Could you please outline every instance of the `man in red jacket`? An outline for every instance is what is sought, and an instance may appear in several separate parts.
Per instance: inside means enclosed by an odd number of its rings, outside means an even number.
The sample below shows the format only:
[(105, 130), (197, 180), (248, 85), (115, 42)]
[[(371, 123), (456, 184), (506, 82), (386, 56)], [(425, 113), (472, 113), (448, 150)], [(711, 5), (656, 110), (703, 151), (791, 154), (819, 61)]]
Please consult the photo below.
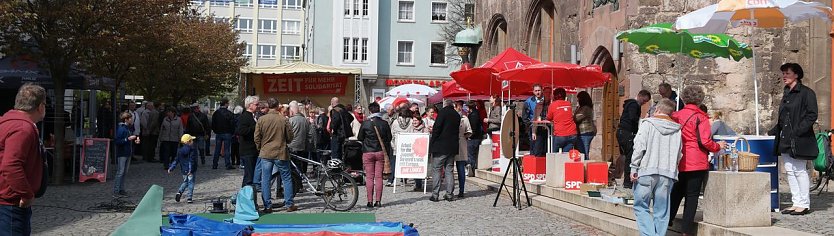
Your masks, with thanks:
[(32, 211), (30, 207), (35, 197), (43, 193), (42, 188), (45, 180), (43, 175), (44, 169), (44, 161), (42, 155), (42, 147), (35, 123), (42, 121), (46, 113), (45, 90), (40, 86), (28, 83), (20, 88), (16, 96), (14, 108), (0, 117), (0, 226), (0, 235), (31, 235), (31, 219)]
[(573, 112), (571, 103), (565, 99), (567, 94), (565, 89), (561, 88), (554, 89), (553, 100), (548, 108), (546, 118), (553, 123), (553, 136), (552, 147), (554, 152), (558, 152), (561, 150), (567, 152), (573, 149), (574, 143), (576, 141), (577, 133), (576, 125), (573, 119)]

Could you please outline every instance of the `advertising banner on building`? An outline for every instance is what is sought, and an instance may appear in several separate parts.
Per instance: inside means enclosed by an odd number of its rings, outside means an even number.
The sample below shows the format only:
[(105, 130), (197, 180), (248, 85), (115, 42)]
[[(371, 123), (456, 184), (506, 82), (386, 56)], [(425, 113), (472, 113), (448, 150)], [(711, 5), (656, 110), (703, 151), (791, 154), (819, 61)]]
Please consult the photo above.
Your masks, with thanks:
[(268, 94), (294, 94), (317, 95), (344, 95), (347, 89), (348, 75), (321, 75), (299, 74), (283, 74), (281, 75), (263, 75), (264, 91)]

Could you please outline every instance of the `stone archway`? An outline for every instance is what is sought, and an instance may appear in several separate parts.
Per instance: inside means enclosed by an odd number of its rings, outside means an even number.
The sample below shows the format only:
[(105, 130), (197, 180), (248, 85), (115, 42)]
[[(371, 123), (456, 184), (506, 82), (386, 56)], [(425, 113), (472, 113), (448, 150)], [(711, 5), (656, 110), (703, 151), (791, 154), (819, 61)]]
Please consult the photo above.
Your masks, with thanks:
[(491, 18), (487, 26), (487, 30), (485, 35), (488, 36), (485, 40), (485, 44), (487, 45), (487, 52), (485, 56), (488, 58), (496, 55), (500, 52), (506, 49), (511, 44), (509, 43), (508, 28), (507, 30), (508, 25), (506, 20), (502, 14), (494, 14)]
[(558, 61), (560, 57), (558, 48), (559, 44), (559, 38), (561, 34), (561, 28), (560, 17), (557, 15), (555, 2), (551, 0), (533, 0), (527, 13), (526, 25), (527, 29), (524, 42), (525, 52), (530, 56), (542, 62), (549, 62)]
[(611, 80), (604, 85), (602, 97), (603, 102), (601, 108), (602, 112), (601, 121), (598, 121), (598, 133), (602, 133), (602, 160), (613, 162), (619, 154), (619, 147), (616, 136), (616, 129), (619, 123), (619, 104), (621, 103), (618, 88), (619, 82), (616, 64), (609, 50), (603, 46), (598, 46), (592, 55), (591, 64), (601, 65), (603, 71), (611, 74)]

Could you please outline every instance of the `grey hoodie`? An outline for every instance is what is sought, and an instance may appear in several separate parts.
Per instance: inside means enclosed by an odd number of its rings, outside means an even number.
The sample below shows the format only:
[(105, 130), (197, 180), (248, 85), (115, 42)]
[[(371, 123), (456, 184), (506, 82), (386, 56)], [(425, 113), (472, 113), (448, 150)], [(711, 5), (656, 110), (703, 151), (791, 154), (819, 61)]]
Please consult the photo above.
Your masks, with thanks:
[(681, 158), (681, 150), (682, 146), (681, 135), (681, 125), (673, 121), (666, 116), (655, 117), (647, 118), (640, 121), (638, 132), (634, 140), (634, 151), (632, 156), (631, 169), (631, 173), (638, 173), (638, 177), (653, 175), (660, 175), (677, 180), (678, 170), (678, 164)]

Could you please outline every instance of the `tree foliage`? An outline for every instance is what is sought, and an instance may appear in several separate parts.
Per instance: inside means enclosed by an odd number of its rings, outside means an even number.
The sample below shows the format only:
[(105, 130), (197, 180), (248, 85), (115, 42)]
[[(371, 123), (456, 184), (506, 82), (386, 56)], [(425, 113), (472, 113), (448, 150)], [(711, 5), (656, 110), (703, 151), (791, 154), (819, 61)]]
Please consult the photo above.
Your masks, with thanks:
[[(448, 6), (447, 4), (448, 12), (447, 17), (448, 23), (442, 25), (438, 35), (451, 46), (455, 41), (456, 34), (464, 29), (467, 23), (467, 17), (471, 17), (474, 24), (474, 8), (475, 0), (448, 0)], [(454, 65), (460, 65), (461, 59), (457, 52), (457, 48), (452, 47), (446, 52), (447, 63)]]
[[(28, 54), (50, 72), (54, 83), (55, 113), (62, 114), (66, 79), (73, 68), (84, 69), (87, 74), (115, 79), (118, 83), (112, 92), (117, 92), (118, 84), (125, 83), (136, 93), (146, 94), (153, 99), (170, 99), (176, 101), (188, 98), (194, 99), (227, 91), (235, 85), (239, 67), (245, 65), (243, 55), (244, 45), (237, 43), (237, 35), (228, 23), (216, 23), (210, 18), (199, 14), (189, 6), (189, 0), (2, 0), (0, 4), (0, 53), (8, 55)], [(55, 133), (55, 150), (63, 150), (64, 129), (56, 128)], [(55, 182), (60, 183), (63, 179), (63, 161), (55, 161)], [(56, 127), (64, 127), (64, 119), (58, 119), (54, 121)], [(56, 153), (56, 160), (62, 160), (64, 153), (60, 151)]]

